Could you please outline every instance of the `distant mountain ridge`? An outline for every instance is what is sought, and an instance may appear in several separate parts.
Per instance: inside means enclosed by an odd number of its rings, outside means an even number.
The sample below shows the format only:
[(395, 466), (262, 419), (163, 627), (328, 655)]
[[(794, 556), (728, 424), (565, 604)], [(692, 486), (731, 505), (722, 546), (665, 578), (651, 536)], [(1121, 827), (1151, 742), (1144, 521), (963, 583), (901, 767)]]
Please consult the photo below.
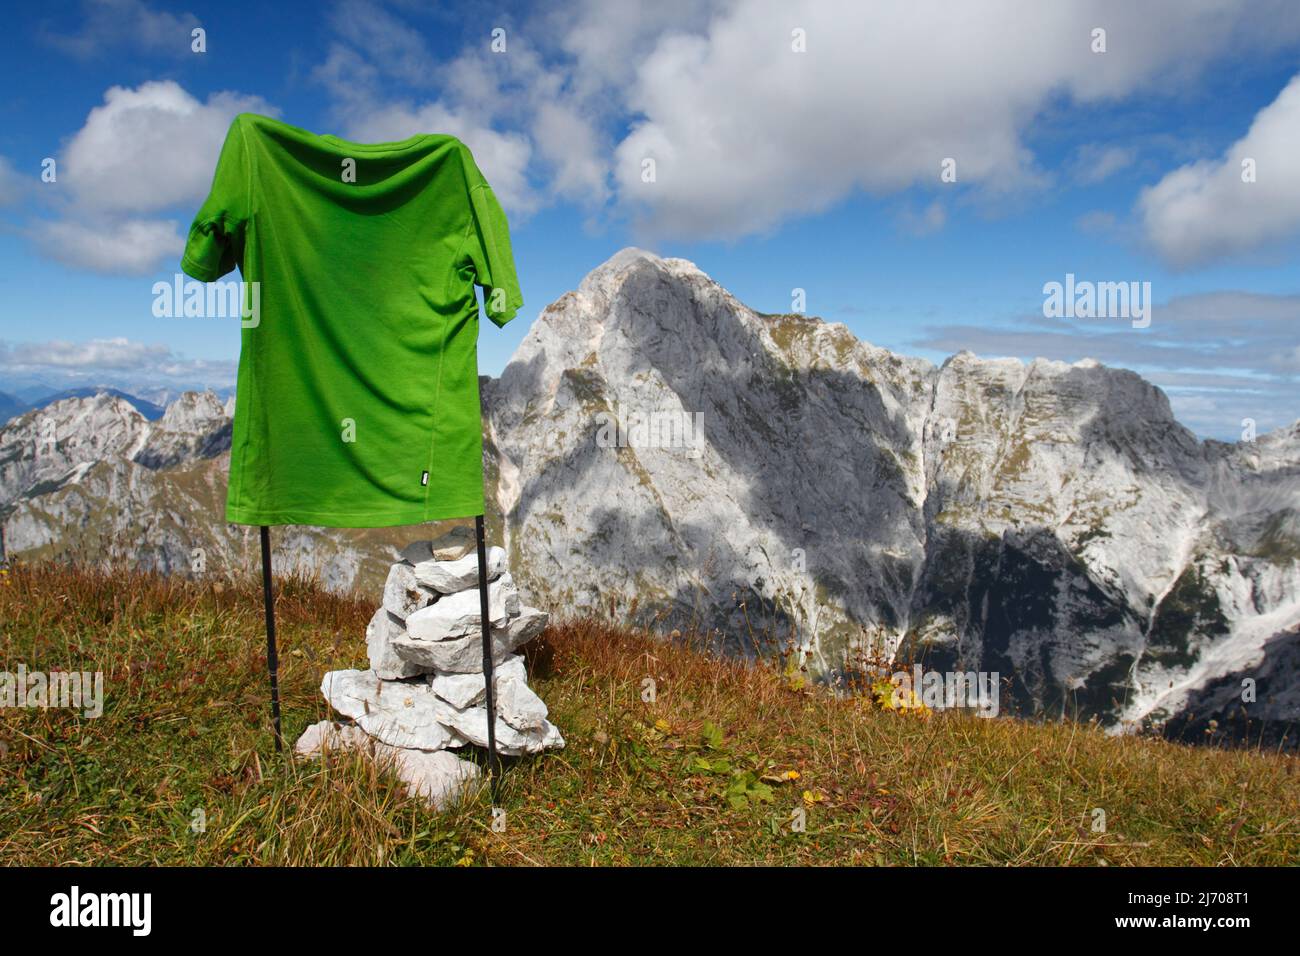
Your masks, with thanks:
[(97, 387), (81, 387), (66, 389), (41, 398), (31, 404), (35, 407), (42, 407), (69, 398), (89, 397), (99, 394), (108, 394), (122, 399), (135, 408), (147, 421), (155, 421), (161, 418), (165, 411), (165, 407), (116, 388), (99, 386)]
[[(1300, 717), (1300, 423), (1240, 444), (1199, 441), (1173, 419), (1165, 394), (1133, 373), (1096, 364), (981, 359), (964, 352), (937, 366), (858, 341), (842, 326), (799, 315), (764, 315), (748, 309), (689, 262), (625, 249), (542, 312), (499, 380), (483, 379), (490, 521), (502, 529), (513, 572), (533, 602), (559, 612), (610, 610), (661, 631), (694, 626), (716, 630), (738, 654), (770, 626), (795, 637), (813, 672), (833, 677), (865, 656), (924, 661), (927, 668), (997, 671), (1007, 680), (1003, 707), (1026, 714), (1095, 716), (1112, 727), (1160, 726), (1186, 734), (1248, 715), (1253, 729), (1280, 736)], [(213, 396), (187, 392), (154, 423), (116, 396), (70, 399), (0, 427), (0, 500), (9, 550), (24, 557), (116, 555), (165, 571), (192, 574), (193, 550), (203, 550), (210, 574), (256, 567), (255, 533), (223, 524), (230, 405)], [(277, 528), (277, 567), (317, 571), (328, 586), (376, 591), (397, 549), (429, 529), (338, 530)], [(31, 452), (45, 420), (56, 421), (57, 453), (39, 460)], [(1256, 681), (1256, 701), (1241, 700), (1244, 680)]]
[(42, 387), (31, 387), (12, 393), (0, 392), (0, 423), (6, 422), (32, 409), (43, 408), (68, 398), (83, 398), (103, 394), (119, 398), (131, 405), (148, 421), (156, 421), (164, 415), (165, 406), (128, 392), (108, 386), (85, 386), (58, 390), (47, 390)]
[(27, 410), (31, 407), (29, 403), (15, 395), (0, 391), (0, 422), (5, 422)]
[[(259, 567), (257, 529), (224, 523), (233, 402), (210, 392), (186, 392), (170, 404), (161, 418), (151, 423), (126, 399), (101, 391), (91, 396), (66, 399), (27, 413), (0, 429), (0, 515), (6, 554), (28, 560), (126, 561), (153, 571), (232, 578)], [(276, 530), (274, 566), (278, 574), (301, 573), (317, 576), (325, 586), (341, 591), (378, 580), (397, 555), (386, 531), (347, 531), (293, 527)]]

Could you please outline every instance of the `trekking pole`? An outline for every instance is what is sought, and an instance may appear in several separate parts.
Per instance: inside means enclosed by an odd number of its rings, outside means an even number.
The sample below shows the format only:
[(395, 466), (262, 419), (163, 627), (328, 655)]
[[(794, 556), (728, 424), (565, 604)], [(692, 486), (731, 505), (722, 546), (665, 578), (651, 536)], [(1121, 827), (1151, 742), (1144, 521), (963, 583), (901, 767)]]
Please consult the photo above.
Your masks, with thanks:
[(476, 517), (476, 540), (478, 561), (483, 657), (483, 669), (486, 699), (488, 752), (488, 771), (493, 807), (498, 803), (499, 789), (499, 764), (495, 739), (494, 673), (490, 632), (488, 587), (484, 519), (482, 514)]
[(283, 746), (280, 704), (278, 686), (278, 664), (271, 568), (271, 558), (269, 528), (262, 525), (260, 529), (263, 586), (267, 644), (267, 663), (269, 675), (276, 752), (282, 752)]

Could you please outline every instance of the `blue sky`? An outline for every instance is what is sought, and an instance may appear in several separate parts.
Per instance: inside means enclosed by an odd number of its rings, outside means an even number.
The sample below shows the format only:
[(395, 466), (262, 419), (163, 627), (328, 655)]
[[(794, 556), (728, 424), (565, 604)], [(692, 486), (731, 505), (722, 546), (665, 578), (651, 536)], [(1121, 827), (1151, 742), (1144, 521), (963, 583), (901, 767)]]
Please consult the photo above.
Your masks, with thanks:
[[(808, 313), (844, 323), (863, 340), (939, 362), (956, 350), (1076, 361), (1088, 357), (1137, 370), (1168, 391), (1179, 418), (1200, 435), (1236, 440), (1247, 417), (1263, 431), (1300, 418), (1300, 282), (1300, 5), (1278, 2), (1029, 3), (995, 0), (965, 4), (665, 0), (659, 4), (575, 2), (563, 5), (386, 2), (169, 4), (102, 0), (12, 7), (2, 45), (6, 85), (0, 128), (0, 391), (25, 384), (230, 385), (239, 344), (236, 322), (153, 318), (151, 285), (174, 274), (184, 233), (205, 192), (228, 120), (238, 111), (268, 112), (296, 125), (361, 141), (399, 139), (417, 132), (452, 132), (470, 145), (509, 215), (526, 308), (507, 329), (484, 328), (480, 369), (497, 375), (539, 311), (626, 244), (690, 259), (756, 311), (789, 312), (794, 288), (805, 289)], [(1117, 318), (1046, 320), (1043, 287), (1070, 274), (1095, 282), (1149, 282), (1153, 308), (1147, 329)], [(657, 182), (639, 182), (643, 157), (657, 160)], [(58, 161), (56, 184), (39, 178), (47, 156)], [(191, 29), (206, 31), (207, 52), (191, 52)], [(491, 51), (493, 28), (505, 30), (506, 51)], [(956, 182), (940, 181), (943, 160), (955, 161)], [(1256, 181), (1241, 182), (1241, 159), (1254, 163)]]

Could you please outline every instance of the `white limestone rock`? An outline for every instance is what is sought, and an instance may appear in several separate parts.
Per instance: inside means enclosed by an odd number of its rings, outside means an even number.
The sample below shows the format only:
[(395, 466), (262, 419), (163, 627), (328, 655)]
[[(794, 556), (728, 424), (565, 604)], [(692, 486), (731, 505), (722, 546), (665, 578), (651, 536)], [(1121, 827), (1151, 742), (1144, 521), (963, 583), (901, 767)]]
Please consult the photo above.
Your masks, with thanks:
[(475, 528), (468, 526), (455, 526), (446, 533), (433, 540), (412, 541), (401, 553), (403, 559), (413, 565), (428, 561), (453, 561), (461, 558), (472, 551), (476, 551)]
[(461, 746), (466, 742), (455, 729), (450, 716), (456, 712), (433, 693), (426, 682), (380, 680), (373, 671), (343, 670), (327, 673), (322, 682), (321, 691), (334, 710), (350, 718), (369, 735), (392, 746), (430, 750)]
[[(481, 633), (477, 631), (477, 621), (474, 632), (466, 636), (447, 640), (429, 641), (416, 639), (410, 632), (393, 640), (393, 650), (407, 662), (442, 673), (464, 674), (481, 673), (483, 660)], [(518, 615), (510, 619), (506, 627), (492, 627), (490, 635), (494, 665), (501, 662), (516, 649), (540, 633), (545, 627), (548, 617), (547, 613), (534, 608), (523, 607)]]
[(480, 775), (478, 766), (447, 751), (431, 751), (394, 747), (376, 740), (355, 725), (324, 720), (307, 728), (295, 746), (295, 753), (303, 757), (315, 757), (329, 751), (361, 750), (382, 764), (388, 764), (402, 781), (408, 794), (426, 800), (435, 810), (442, 810), (457, 800)]
[[(528, 685), (525, 663), (522, 655), (512, 655), (494, 668), (494, 705), (498, 717), (517, 730), (525, 732), (545, 729), (548, 710), (545, 704)], [(458, 710), (485, 705), (485, 682), (482, 672), (469, 674), (438, 674), (429, 678), (429, 684), (435, 694)]]
[(499, 718), (514, 728), (524, 733), (539, 731), (549, 735), (547, 728), (553, 727), (547, 721), (548, 707), (528, 685), (525, 678), (509, 675), (503, 679), (494, 681), (494, 707)]
[(447, 750), (433, 752), (377, 745), (376, 758), (388, 757), (393, 760), (396, 772), (405, 785), (408, 795), (424, 799), (435, 809), (441, 811), (456, 801), (481, 774), (477, 764), (462, 759)]
[(316, 757), (327, 751), (344, 751), (366, 746), (371, 739), (364, 731), (352, 724), (346, 724), (328, 720), (323, 720), (308, 727), (303, 733), (295, 745), (295, 753), (301, 757)]
[[(557, 727), (544, 719), (537, 729), (521, 730), (511, 726), (498, 714), (495, 723), (495, 741), (498, 753), (511, 756), (539, 753), (547, 749), (561, 749), (566, 743)], [(487, 707), (473, 707), (462, 711), (451, 711), (451, 720), (455, 730), (471, 743), (481, 747), (487, 747)]]
[[(457, 709), (463, 709), (483, 702), (485, 695), (485, 681), (482, 672), (469, 673), (439, 673), (429, 677), (428, 682), (434, 693)], [(494, 664), (494, 685), (499, 696), (502, 681), (512, 677), (526, 682), (527, 675), (523, 656), (511, 655), (498, 666)]]
[(231, 440), (230, 418), (226, 413), (223, 402), (212, 391), (196, 392), (187, 390), (168, 405), (162, 418), (151, 425), (147, 441), (134, 460), (152, 469), (168, 468), (199, 458), (212, 457), (229, 449)]
[(391, 711), (373, 712), (357, 719), (356, 724), (372, 737), (391, 746), (432, 751), (463, 746), (467, 742), (459, 733), (448, 716), (451, 710), (439, 701), (434, 706)]
[[(523, 731), (543, 728), (548, 712), (546, 705), (527, 684), (527, 675), (523, 656), (513, 655), (494, 668), (495, 707), (498, 715), (514, 728)], [(463, 709), (485, 703), (485, 682), (483, 673), (442, 673), (428, 678), (434, 693), (457, 709)]]
[[(463, 636), (479, 630), (481, 619), (480, 596), (478, 588), (443, 596), (435, 603), (412, 613), (406, 620), (407, 637), (412, 641), (437, 642)], [(520, 600), (517, 588), (508, 572), (489, 584), (489, 623), (493, 626), (505, 625), (510, 617), (519, 613)]]
[[(421, 584), (443, 594), (451, 594), (478, 586), (478, 561), (476, 551), (454, 561), (423, 561), (415, 565), (412, 572), (415, 579)], [(487, 577), (490, 582), (500, 576), (505, 569), (506, 555), (504, 549), (494, 546), (486, 550)]]
[(411, 565), (399, 562), (391, 566), (385, 585), (382, 604), (398, 621), (404, 621), (413, 612), (432, 603), (438, 599), (438, 594), (422, 585)]
[[(429, 751), (460, 747), (470, 742), (485, 747), (487, 743), (487, 712), (485, 707), (474, 707), (458, 710), (437, 696), (426, 682), (382, 681), (371, 671), (344, 670), (326, 674), (321, 689), (327, 700), (336, 711), (354, 720), (357, 727), (380, 742), (394, 747)], [(494, 725), (498, 752), (510, 756), (530, 754), (565, 745), (558, 729), (544, 720), (537, 728), (521, 730), (510, 725), (498, 714)]]
[(382, 679), (398, 679), (416, 676), (424, 672), (418, 665), (410, 662), (398, 655), (393, 645), (393, 641), (404, 633), (401, 623), (395, 620), (389, 611), (384, 607), (380, 607), (375, 613), (367, 626), (366, 637), (368, 658), (371, 668)]

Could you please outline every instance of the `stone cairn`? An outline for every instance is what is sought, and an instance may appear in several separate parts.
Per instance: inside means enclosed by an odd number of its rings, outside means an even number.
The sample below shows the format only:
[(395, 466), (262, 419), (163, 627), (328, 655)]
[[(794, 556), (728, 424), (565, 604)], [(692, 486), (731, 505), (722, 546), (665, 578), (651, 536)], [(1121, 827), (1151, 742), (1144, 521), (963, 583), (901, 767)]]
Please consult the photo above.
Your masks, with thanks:
[[(477, 552), (473, 528), (459, 527), (436, 540), (411, 543), (390, 570), (381, 605), (367, 627), (368, 670), (338, 670), (325, 674), (320, 689), (329, 705), (348, 721), (322, 721), (307, 728), (294, 749), (301, 756), (317, 756), (324, 750), (362, 749), (378, 760), (389, 761), (411, 795), (422, 797), (439, 811), (452, 802), (480, 773), (479, 767), (452, 752), (468, 744), (488, 746)], [(528, 686), (524, 658), (513, 651), (544, 630), (547, 613), (522, 605), (519, 592), (505, 566), (505, 551), (493, 546), (487, 551), (490, 633), (494, 671), (495, 736), (498, 753), (512, 757), (565, 746), (559, 730), (547, 720), (548, 708)]]

